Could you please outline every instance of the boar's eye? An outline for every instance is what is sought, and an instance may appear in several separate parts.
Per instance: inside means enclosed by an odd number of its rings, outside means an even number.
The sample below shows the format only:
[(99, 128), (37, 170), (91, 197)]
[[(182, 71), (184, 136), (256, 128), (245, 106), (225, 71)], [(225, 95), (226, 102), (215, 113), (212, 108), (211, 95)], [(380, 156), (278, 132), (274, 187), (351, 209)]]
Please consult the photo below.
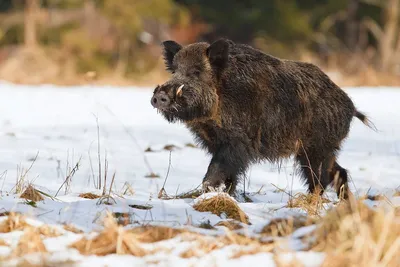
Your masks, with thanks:
[(189, 75), (191, 76), (198, 77), (200, 76), (201, 72), (199, 69), (195, 69), (191, 71), (190, 71)]

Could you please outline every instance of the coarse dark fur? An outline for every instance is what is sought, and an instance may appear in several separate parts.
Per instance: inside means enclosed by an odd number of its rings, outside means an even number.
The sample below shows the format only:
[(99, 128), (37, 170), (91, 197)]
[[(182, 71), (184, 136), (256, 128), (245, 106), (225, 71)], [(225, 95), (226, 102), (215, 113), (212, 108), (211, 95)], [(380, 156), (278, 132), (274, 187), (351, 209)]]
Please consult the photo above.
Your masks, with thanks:
[(224, 184), (228, 193), (233, 193), (240, 178), (251, 164), (265, 160), (276, 162), (293, 155), (300, 166), (302, 177), (307, 185), (309, 192), (315, 192), (317, 187), (321, 194), (328, 185), (334, 185), (339, 196), (341, 191), (347, 199), (348, 187), (347, 183), (348, 177), (347, 171), (338, 164), (336, 158), (343, 140), (347, 137), (352, 119), (356, 117), (368, 125), (367, 117), (357, 110), (348, 95), (340, 88), (323, 72), (313, 64), (280, 59), (264, 53), (247, 45), (237, 44), (230, 40), (221, 39), (211, 44), (205, 43), (195, 43), (184, 47), (173, 41), (163, 42), (166, 67), (172, 74), (171, 79), (154, 90), (152, 103), (169, 122), (184, 122), (200, 145), (213, 156), (203, 181), (203, 189), (215, 188)]

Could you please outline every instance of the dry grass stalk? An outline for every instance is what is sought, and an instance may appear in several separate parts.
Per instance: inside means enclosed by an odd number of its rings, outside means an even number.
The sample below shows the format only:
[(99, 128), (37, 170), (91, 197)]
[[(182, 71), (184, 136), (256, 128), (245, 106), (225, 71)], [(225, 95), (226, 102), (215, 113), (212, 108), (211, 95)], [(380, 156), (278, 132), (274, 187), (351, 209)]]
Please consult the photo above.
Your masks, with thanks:
[(400, 190), (396, 190), (394, 194), (392, 195), (395, 197), (400, 197)]
[(286, 236), (291, 234), (296, 230), (302, 227), (308, 226), (314, 224), (315, 220), (310, 217), (302, 216), (295, 216), (297, 217), (279, 218), (271, 220), (268, 224), (264, 226), (260, 233), (260, 234), (270, 236)]
[(15, 188), (15, 194), (20, 194), (25, 186), (26, 184), (26, 180), (28, 172), (30, 171), (37, 159), (39, 152), (37, 152), (37, 153), (33, 159), (32, 158), (32, 162), (29, 168), (25, 170), (24, 168), (20, 168), (20, 166), (17, 167), (17, 177), (15, 186), (14, 185), (13, 189)]
[(228, 195), (223, 193), (213, 196), (213, 197), (201, 200), (194, 205), (193, 208), (198, 211), (203, 212), (210, 212), (216, 215), (221, 216), (224, 212), (228, 218), (237, 220), (244, 223), (249, 224), (248, 218), (246, 214), (242, 211), (235, 201)]
[(63, 226), (64, 230), (77, 234), (79, 234), (83, 233), (83, 231), (70, 224), (67, 224)]
[(9, 246), (8, 242), (7, 244), (3, 239), (0, 239), (0, 246)]
[(138, 240), (134, 234), (124, 229), (115, 222), (113, 217), (110, 214), (105, 221), (105, 227), (103, 231), (99, 235), (94, 238), (89, 240), (84, 238), (72, 244), (71, 247), (77, 249), (81, 254), (86, 255), (95, 255), (102, 256), (112, 254), (127, 254), (139, 257), (145, 256), (148, 252), (140, 246)]
[(34, 253), (39, 252), (43, 253), (47, 252), (39, 231), (37, 228), (30, 227), (26, 227), (24, 234), (21, 237), (16, 248), (15, 249), (12, 254), (15, 257), (20, 257), (30, 253)]
[(44, 199), (39, 191), (38, 191), (31, 185), (30, 184), (20, 196), (20, 198), (22, 198), (33, 201), (35, 202), (44, 200)]
[(8, 233), (13, 231), (22, 230), (23, 230), (30, 225), (26, 223), (25, 219), (22, 215), (14, 213), (10, 213), (10, 214), (7, 219), (1, 222), (0, 225), (0, 233)]
[(287, 207), (292, 208), (299, 208), (304, 210), (311, 216), (315, 216), (319, 215), (322, 208), (323, 208), (323, 204), (328, 203), (331, 201), (327, 199), (320, 196), (319, 192), (316, 191), (314, 194), (307, 194), (299, 193), (295, 195), (291, 198), (289, 199)]
[(127, 182), (125, 182), (123, 187), (122, 188), (123, 193), (121, 194), (124, 195), (133, 196), (135, 194), (135, 190), (133, 189), (132, 185), (131, 185)]
[(234, 220), (224, 220), (226, 221), (221, 221), (214, 225), (217, 226), (223, 226), (229, 229), (230, 231), (239, 230), (243, 228), (243, 225), (238, 222)]
[(89, 193), (83, 193), (79, 194), (79, 197), (87, 199), (96, 199), (100, 198), (100, 196), (96, 194), (88, 192)]
[(360, 196), (360, 200), (365, 200), (367, 199), (373, 201), (378, 201), (387, 199), (386, 196), (380, 194), (374, 195), (367, 195), (369, 194), (365, 195), (361, 197)]
[(377, 266), (386, 266), (390, 267), (399, 266), (400, 258), (400, 223), (394, 209), (386, 211), (382, 208), (373, 210), (360, 201), (350, 201), (352, 202), (343, 203), (328, 212), (322, 220), (320, 227), (316, 231), (316, 243), (313, 249), (326, 252), (328, 256), (322, 266), (364, 266), (368, 267)]

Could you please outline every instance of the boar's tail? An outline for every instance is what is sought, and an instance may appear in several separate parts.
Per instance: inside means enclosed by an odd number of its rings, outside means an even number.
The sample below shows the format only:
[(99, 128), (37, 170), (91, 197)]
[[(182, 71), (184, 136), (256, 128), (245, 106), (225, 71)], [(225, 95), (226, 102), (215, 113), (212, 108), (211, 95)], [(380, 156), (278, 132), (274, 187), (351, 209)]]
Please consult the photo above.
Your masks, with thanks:
[(366, 115), (362, 113), (357, 110), (355, 110), (354, 115), (357, 118), (361, 121), (367, 126), (375, 131), (377, 131), (377, 128), (376, 127), (372, 122)]

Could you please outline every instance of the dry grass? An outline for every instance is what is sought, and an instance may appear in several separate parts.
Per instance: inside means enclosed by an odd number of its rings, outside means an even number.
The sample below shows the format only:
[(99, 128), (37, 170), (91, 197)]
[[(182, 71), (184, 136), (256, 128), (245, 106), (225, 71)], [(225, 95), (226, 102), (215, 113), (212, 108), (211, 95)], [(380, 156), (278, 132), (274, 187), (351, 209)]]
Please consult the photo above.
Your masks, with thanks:
[(393, 195), (395, 197), (400, 197), (400, 191), (398, 190), (397, 189)]
[(299, 193), (295, 195), (291, 198), (289, 199), (287, 207), (290, 208), (299, 208), (306, 211), (308, 215), (312, 216), (316, 216), (320, 214), (320, 213), (323, 208), (323, 204), (328, 203), (332, 202), (331, 201), (327, 199), (320, 196), (319, 192), (315, 192), (314, 194), (307, 194)]
[(329, 211), (322, 219), (320, 226), (316, 229), (316, 243), (313, 250), (326, 252), (328, 256), (324, 262), (323, 266), (380, 266), (386, 266), (390, 267), (399, 266), (400, 258), (400, 222), (396, 213), (395, 209), (386, 210), (382, 207), (375, 210), (370, 208), (360, 201), (350, 201), (339, 205), (335, 208)]
[(214, 250), (220, 249), (224, 247), (232, 245), (236, 245), (243, 246), (243, 249), (238, 250), (232, 257), (234, 258), (238, 258), (244, 255), (249, 255), (264, 252), (271, 252), (274, 248), (276, 244), (266, 243), (261, 243), (258, 239), (234, 233), (228, 230), (225, 235), (217, 237), (213, 237), (200, 235), (192, 235), (188, 237), (192, 239), (195, 238), (194, 241), (196, 241), (196, 245), (188, 249), (180, 254), (181, 258), (201, 257), (208, 254)]
[(63, 226), (64, 230), (77, 234), (79, 234), (83, 233), (83, 231), (70, 224), (67, 224)]
[(100, 195), (98, 195), (93, 193), (87, 192), (89, 193), (83, 193), (79, 194), (79, 197), (87, 199), (96, 199), (100, 198)]
[(139, 257), (145, 256), (147, 253), (145, 249), (141, 247), (138, 240), (134, 234), (117, 225), (117, 224), (111, 214), (106, 218), (104, 230), (98, 234), (94, 239), (88, 239), (84, 238), (72, 244), (71, 247), (77, 249), (81, 254), (86, 255), (95, 255), (102, 256), (112, 254), (116, 254), (123, 255), (127, 254)]
[(380, 194), (374, 195), (367, 195), (369, 194), (365, 195), (359, 198), (362, 200), (366, 200), (367, 199), (373, 201), (378, 201), (387, 199), (386, 196)]
[(151, 225), (147, 226), (137, 227), (130, 230), (130, 233), (134, 234), (137, 240), (141, 242), (148, 243), (152, 243), (173, 238), (182, 233), (188, 231), (161, 226), (149, 226)]
[[(262, 230), (257, 237), (250, 237), (234, 231), (242, 228), (244, 223), (248, 223), (247, 217), (239, 208), (235, 201), (225, 194), (219, 194), (213, 197), (198, 201), (195, 206), (202, 211), (209, 211), (218, 215), (224, 213), (235, 218), (217, 223), (216, 226), (222, 226), (226, 227), (224, 234), (219, 236), (208, 235), (192, 232), (187, 229), (178, 229), (162, 226), (142, 226), (129, 229), (125, 229), (117, 223), (116, 218), (110, 213), (105, 220), (104, 229), (91, 239), (83, 238), (70, 246), (84, 255), (92, 255), (103, 256), (111, 254), (130, 255), (141, 257), (160, 252), (169, 253), (173, 248), (145, 245), (175, 238), (177, 242), (188, 242), (188, 248), (179, 255), (183, 258), (200, 258), (214, 251), (233, 245), (241, 246), (233, 250), (231, 258), (238, 258), (247, 255), (276, 252), (278, 248), (285, 250), (279, 246), (278, 242), (287, 242), (286, 238), (276, 238), (263, 242), (265, 236), (284, 237), (289, 235), (299, 228), (313, 224), (317, 225), (316, 230), (301, 239), (306, 243), (310, 245), (307, 250), (323, 252), (327, 255), (322, 266), (330, 266), (334, 267), (345, 266), (353, 267), (364, 266), (368, 267), (377, 266), (398, 267), (400, 260), (400, 231), (399, 210), (395, 208), (378, 208), (374, 210), (366, 206), (361, 200), (357, 201), (353, 199), (341, 203), (329, 210), (323, 217), (307, 216), (299, 216), (272, 220)], [(45, 225), (36, 228), (28, 225), (23, 216), (11, 213), (6, 220), (0, 223), (0, 232), (5, 233), (17, 230), (25, 231), (11, 257), (17, 257), (34, 252), (47, 253), (41, 237), (51, 237), (60, 235), (56, 228)], [(309, 206), (321, 205), (326, 200), (313, 196), (300, 195), (292, 201), (303, 209), (310, 209)], [(275, 257), (276, 266), (302, 266), (298, 260), (279, 260)], [(73, 226), (63, 226), (67, 231), (82, 233)], [(0, 239), (0, 246), (8, 245)]]
[(296, 230), (302, 227), (308, 226), (314, 224), (316, 220), (311, 218), (312, 217), (301, 216), (297, 216), (295, 217), (281, 218), (270, 220), (272, 221), (268, 224), (264, 226), (260, 233), (260, 234), (270, 236), (286, 236), (291, 234)]
[(3, 239), (0, 239), (0, 246), (9, 246), (8, 242), (7, 244)]
[(62, 235), (56, 228), (48, 225), (43, 225), (37, 228), (37, 229), (40, 234), (46, 237), (57, 237)]
[[(279, 254), (275, 254), (273, 258), (276, 266), (279, 267), (305, 267), (304, 263), (303, 265), (299, 260), (298, 261), (295, 257), (288, 259), (281, 256), (283, 255)], [(344, 264), (343, 266), (345, 266)]]
[[(377, 71), (370, 67), (369, 67), (355, 74), (347, 74), (342, 72), (343, 76), (338, 79), (334, 79), (334, 81), (341, 86), (374, 86), (372, 87), (381, 86), (400, 86), (400, 79), (398, 75), (385, 72), (381, 72)], [(340, 68), (337, 69), (340, 70)]]
[(43, 253), (47, 252), (39, 231), (37, 228), (29, 227), (27, 227), (24, 232), (24, 233), (21, 237), (16, 248), (15, 249), (12, 254), (15, 257), (20, 257), (30, 253), (34, 253), (39, 252)]
[(240, 223), (234, 220), (224, 220), (226, 221), (221, 221), (214, 225), (217, 226), (223, 226), (230, 230), (231, 231), (239, 230), (243, 228), (243, 225)]
[(269, 244), (271, 245), (259, 246), (253, 246), (249, 248), (243, 249), (240, 250), (234, 253), (231, 257), (232, 259), (236, 259), (241, 257), (244, 256), (253, 255), (261, 253), (269, 253), (273, 250), (274, 246), (273, 244)]
[(212, 197), (201, 200), (194, 205), (193, 208), (198, 211), (203, 212), (210, 212), (216, 215), (221, 216), (224, 212), (228, 218), (232, 219), (237, 220), (244, 223), (249, 224), (248, 218), (246, 214), (242, 211), (235, 201), (228, 195), (224, 193), (222, 193)]
[(7, 219), (1, 222), (0, 225), (0, 233), (8, 233), (14, 231), (20, 230), (24, 230), (27, 227), (29, 227), (29, 224), (26, 223), (25, 219), (22, 215), (14, 213), (10, 213), (10, 214)]
[[(265, 252), (272, 251), (274, 245), (262, 243), (257, 239), (234, 233), (228, 230), (225, 235), (216, 237), (203, 235), (192, 232), (185, 229), (177, 229), (161, 226), (143, 226), (134, 228), (129, 230), (125, 229), (118, 225), (112, 215), (109, 215), (106, 220), (104, 230), (98, 234), (95, 238), (91, 239), (83, 238), (70, 246), (76, 249), (83, 255), (95, 255), (102, 256), (110, 254), (126, 254), (141, 257), (158, 252), (161, 248), (149, 249), (145, 249), (143, 244), (148, 243), (154, 243), (174, 238), (179, 236), (182, 241), (188, 241), (193, 242), (193, 246), (190, 247), (180, 255), (182, 258), (200, 257), (216, 249), (234, 244), (249, 247), (254, 251)], [(248, 252), (242, 251), (243, 254)], [(239, 253), (235, 256), (239, 257)]]
[(35, 202), (44, 200), (44, 199), (40, 192), (37, 190), (31, 185), (30, 184), (20, 196), (20, 198), (22, 198), (33, 201)]

